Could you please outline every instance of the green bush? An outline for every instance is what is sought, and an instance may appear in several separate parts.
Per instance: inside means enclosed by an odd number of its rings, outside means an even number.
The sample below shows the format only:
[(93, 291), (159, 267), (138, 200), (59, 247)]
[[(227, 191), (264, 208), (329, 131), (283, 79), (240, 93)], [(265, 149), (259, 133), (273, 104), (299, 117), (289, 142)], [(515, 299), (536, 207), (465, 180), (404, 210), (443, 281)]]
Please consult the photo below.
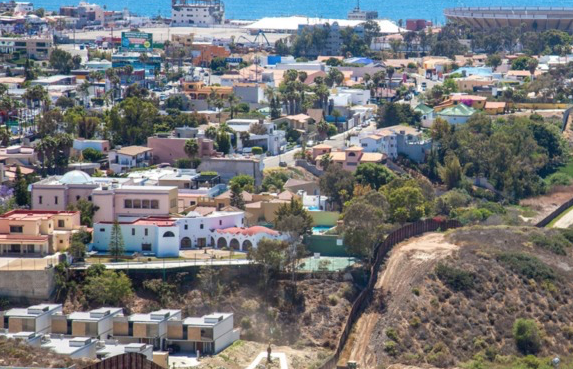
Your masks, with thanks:
[(385, 333), (388, 338), (396, 342), (400, 341), (399, 340), (398, 334), (394, 328), (388, 328)]
[(526, 355), (535, 354), (539, 352), (541, 348), (541, 340), (536, 322), (530, 319), (520, 319), (515, 320), (513, 327), (513, 334), (516, 345), (520, 352)]
[(533, 279), (539, 282), (542, 282), (548, 280), (553, 280), (557, 279), (555, 272), (548, 266), (535, 257), (524, 253), (513, 253), (509, 252), (507, 253), (502, 253), (497, 256), (497, 260), (510, 268), (511, 270), (525, 278), (529, 279)]
[(573, 229), (559, 229), (559, 230), (564, 238), (565, 237), (568, 241), (573, 243)]
[(443, 263), (439, 263), (435, 269), (436, 276), (445, 284), (451, 289), (455, 291), (467, 291), (473, 289), (475, 282), (475, 276), (473, 273), (469, 272), (449, 266)]
[(335, 295), (331, 295), (328, 297), (329, 305), (332, 306), (336, 306), (338, 303), (338, 299)]
[(567, 186), (571, 184), (571, 179), (567, 174), (563, 173), (553, 173), (546, 179), (547, 183), (551, 186)]
[(103, 158), (103, 154), (97, 150), (93, 148), (87, 148), (82, 151), (82, 155), (84, 159), (90, 162), (96, 162), (102, 159)]
[(246, 329), (244, 330), (249, 329), (253, 326), (252, 325), (250, 318), (246, 317), (243, 317), (240, 322), (241, 328)]
[(555, 233), (549, 236), (542, 234), (536, 234), (531, 237), (531, 241), (535, 246), (546, 249), (558, 255), (566, 255), (566, 249), (572, 245), (569, 240), (560, 233)]
[(255, 155), (261, 155), (263, 153), (263, 149), (261, 147), (255, 146), (256, 147), (252, 147), (252, 154)]
[(392, 341), (386, 341), (384, 345), (384, 350), (387, 354), (391, 356), (395, 356), (398, 354), (398, 350), (396, 342)]

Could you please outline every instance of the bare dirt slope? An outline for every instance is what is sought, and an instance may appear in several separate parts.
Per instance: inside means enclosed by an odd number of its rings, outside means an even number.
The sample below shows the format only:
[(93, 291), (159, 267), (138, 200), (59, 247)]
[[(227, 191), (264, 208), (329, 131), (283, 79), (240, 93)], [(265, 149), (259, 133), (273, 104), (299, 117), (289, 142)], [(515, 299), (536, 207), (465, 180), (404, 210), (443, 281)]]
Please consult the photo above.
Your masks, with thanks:
[(532, 241), (540, 237), (550, 240), (556, 240), (559, 232), (527, 227), (470, 227), (451, 231), (445, 234), (429, 234), (397, 245), (390, 255), (379, 275), (380, 279), (369, 305), (357, 324), (348, 346), (349, 358), (360, 363), (360, 368), (385, 368), (399, 363), (404, 366), (454, 368), (474, 358), (476, 354), (486, 355), (493, 360), (519, 354), (512, 332), (514, 322), (519, 318), (535, 320), (542, 335), (540, 355), (566, 355), (573, 350), (573, 303), (573, 246), (569, 241), (561, 250), (550, 242), (543, 244)]
[(573, 186), (557, 186), (545, 195), (542, 195), (532, 198), (525, 199), (520, 202), (520, 205), (529, 207), (536, 212), (535, 216), (531, 220), (531, 224), (536, 224), (572, 198)]
[(386, 263), (386, 267), (382, 271), (376, 287), (377, 293), (391, 297), (391, 302), (384, 313), (376, 309), (369, 309), (359, 320), (356, 327), (357, 334), (349, 358), (358, 362), (361, 368), (367, 368), (375, 365), (376, 358), (372, 354), (376, 349), (370, 338), (383, 314), (400, 314), (403, 307), (408, 301), (412, 294), (412, 288), (420, 283), (436, 262), (449, 255), (459, 247), (444, 240), (444, 234), (438, 233), (431, 233), (400, 244), (395, 247)]

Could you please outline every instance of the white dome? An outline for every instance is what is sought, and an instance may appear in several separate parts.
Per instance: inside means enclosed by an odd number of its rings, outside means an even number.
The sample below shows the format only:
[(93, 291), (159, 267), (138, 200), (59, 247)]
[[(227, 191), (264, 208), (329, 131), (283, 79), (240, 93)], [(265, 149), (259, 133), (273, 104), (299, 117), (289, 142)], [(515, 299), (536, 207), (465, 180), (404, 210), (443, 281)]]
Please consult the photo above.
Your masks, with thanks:
[(93, 183), (93, 181), (91, 177), (86, 173), (82, 171), (77, 170), (73, 170), (65, 174), (59, 181), (60, 183), (65, 184), (88, 184)]

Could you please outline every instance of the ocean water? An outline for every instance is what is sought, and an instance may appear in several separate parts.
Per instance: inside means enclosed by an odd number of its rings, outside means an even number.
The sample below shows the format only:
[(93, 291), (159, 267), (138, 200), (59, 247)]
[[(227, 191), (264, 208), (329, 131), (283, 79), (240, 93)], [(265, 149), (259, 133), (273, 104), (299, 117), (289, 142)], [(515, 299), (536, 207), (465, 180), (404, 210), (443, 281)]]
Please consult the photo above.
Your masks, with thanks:
[[(360, 0), (360, 7), (365, 10), (376, 10), (381, 18), (386, 18), (395, 20), (413, 18), (427, 19), (440, 23), (444, 22), (443, 9), (448, 7), (473, 6), (540, 6), (573, 7), (573, 0), (476, 0), (472, 1), (450, 0), (402, 0), (398, 2), (385, 0)], [(226, 7), (226, 18), (231, 19), (259, 19), (264, 17), (298, 15), (327, 18), (346, 18), (347, 13), (356, 5), (356, 0), (224, 0)], [(85, 0), (89, 2), (96, 3), (111, 10), (120, 10), (126, 7), (138, 15), (154, 16), (159, 15), (166, 17), (171, 17), (171, 0)], [(49, 10), (58, 10), (61, 5), (75, 5), (81, 0), (32, 0), (36, 7), (42, 7)]]

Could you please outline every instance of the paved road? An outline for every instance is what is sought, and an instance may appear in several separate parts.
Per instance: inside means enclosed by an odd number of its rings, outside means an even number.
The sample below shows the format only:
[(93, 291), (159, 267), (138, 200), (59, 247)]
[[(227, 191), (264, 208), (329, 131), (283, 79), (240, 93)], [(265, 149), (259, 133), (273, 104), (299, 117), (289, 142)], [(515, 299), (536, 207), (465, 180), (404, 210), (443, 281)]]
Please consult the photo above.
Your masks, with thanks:
[[(264, 161), (264, 165), (265, 169), (269, 168), (278, 167), (280, 161), (284, 161), (290, 166), (294, 166), (294, 155), (302, 149), (300, 148), (296, 148), (283, 154), (276, 156), (267, 157)], [(343, 149), (346, 145), (346, 137), (351, 133), (356, 133), (358, 132), (356, 128), (354, 128), (346, 132), (338, 134), (324, 141), (324, 144), (330, 145), (335, 149)], [(370, 132), (376, 130), (375, 124), (373, 124), (368, 127), (359, 129), (363, 132)]]
[[(109, 263), (103, 263), (107, 269), (128, 270), (150, 270), (173, 269), (185, 267), (204, 266), (228, 266), (247, 265), (251, 263), (251, 261), (244, 259), (222, 260), (187, 260), (183, 259), (181, 260), (158, 261), (144, 262), (131, 262)], [(88, 268), (90, 264), (84, 264), (82, 265), (74, 265), (70, 268), (80, 270), (84, 270)]]

